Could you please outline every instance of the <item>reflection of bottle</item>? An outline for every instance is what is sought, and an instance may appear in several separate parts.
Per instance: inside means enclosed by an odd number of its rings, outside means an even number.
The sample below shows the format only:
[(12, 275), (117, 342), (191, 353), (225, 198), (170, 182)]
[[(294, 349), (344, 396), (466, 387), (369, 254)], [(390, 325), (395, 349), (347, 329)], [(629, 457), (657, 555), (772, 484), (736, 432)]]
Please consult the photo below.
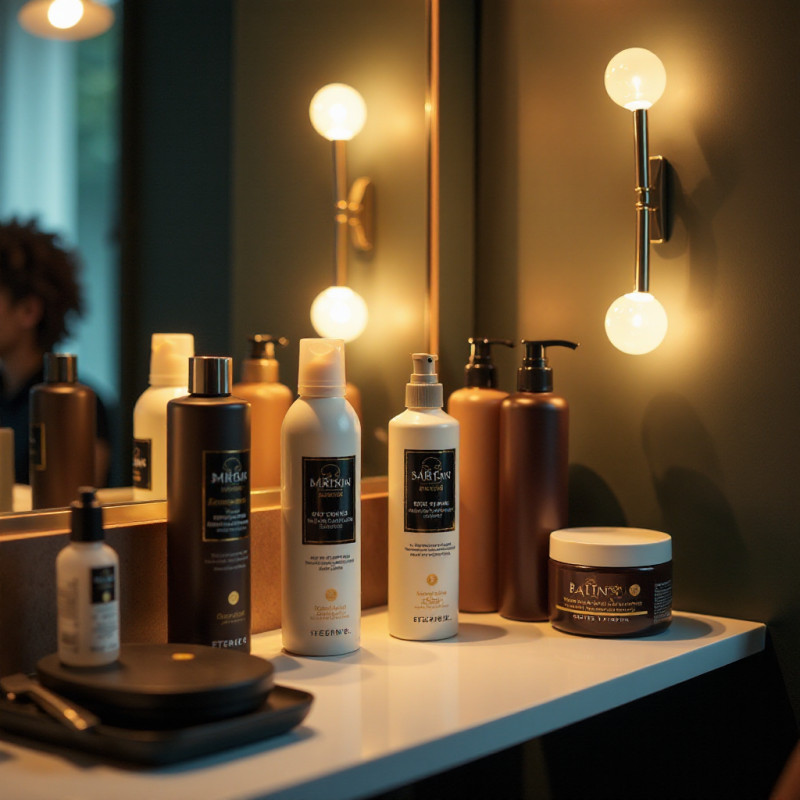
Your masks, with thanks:
[(361, 449), (360, 426), (357, 416), (345, 398), (344, 342), (339, 339), (302, 339), (300, 343), (298, 383), (299, 398), (293, 403), (284, 420), (281, 445), (282, 457), (281, 499), (282, 509), (282, 634), (284, 647), (292, 653), (317, 656), (342, 654), (358, 649), (360, 644), (361, 584), (361, 525), (360, 512)]
[(0, 428), (0, 512), (13, 511), (13, 489), (15, 481), (14, 448), (14, 432), (12, 428)]
[(170, 400), (167, 411), (167, 525), (168, 641), (178, 643), (195, 643), (250, 651), (250, 552), (249, 407), (246, 402), (230, 396), (232, 359), (219, 357), (194, 357), (189, 360), (189, 396)]
[(459, 608), (466, 612), (495, 612), (498, 607), (497, 568), (498, 536), (498, 485), (496, 477), (499, 469), (499, 431), (500, 405), (509, 393), (497, 389), (496, 369), (491, 356), (492, 344), (514, 345), (510, 340), (480, 339), (469, 338), (470, 356), (465, 371), (465, 387), (452, 393), (448, 401), (448, 411), (460, 424), (460, 458), (459, 481), (460, 495), (459, 540)]
[(109, 664), (118, 659), (120, 646), (119, 627), (119, 560), (115, 551), (104, 542), (102, 508), (97, 501), (95, 490), (90, 487), (80, 487), (78, 500), (71, 504), (71, 543), (60, 552), (56, 560), (56, 573), (58, 604), (58, 656), (63, 665), (79, 667), (91, 667)]
[(436, 375), (436, 356), (422, 353), (412, 355), (413, 373), (406, 387), (406, 410), (391, 420), (388, 427), (389, 451), (389, 540), (388, 609), (390, 634), (399, 638), (415, 640), (433, 640), (451, 637), (458, 632), (458, 594), (459, 588), (458, 539), (459, 523), (457, 471), (458, 467), (459, 423), (442, 410), (443, 388)]
[(95, 481), (96, 397), (91, 389), (77, 381), (77, 355), (47, 352), (44, 356), (44, 382), (32, 387), (30, 394), (30, 465), (29, 469), (33, 509), (69, 506), (80, 486), (94, 485)]
[(289, 388), (278, 381), (279, 373), (279, 363), (275, 356), (275, 344), (286, 346), (287, 339), (257, 334), (250, 337), (251, 347), (250, 358), (244, 361), (242, 381), (233, 386), (233, 395), (249, 402), (251, 406), (251, 488), (277, 487), (280, 482), (280, 432), (283, 419), (294, 398)]
[(525, 356), (518, 372), (517, 391), (503, 401), (500, 414), (499, 535), (500, 615), (510, 618), (528, 621), (547, 620), (549, 615), (547, 582), (549, 538), (551, 531), (567, 526), (568, 438), (569, 411), (567, 401), (553, 392), (552, 371), (545, 356), (545, 348), (556, 345), (577, 348), (577, 344), (563, 340), (523, 341)]
[(151, 349), (149, 386), (137, 400), (133, 415), (133, 497), (135, 501), (165, 499), (167, 495), (166, 465), (167, 403), (172, 399), (188, 394), (188, 360), (194, 353), (194, 340), (191, 334), (180, 333), (176, 334), (154, 333), (151, 340)]

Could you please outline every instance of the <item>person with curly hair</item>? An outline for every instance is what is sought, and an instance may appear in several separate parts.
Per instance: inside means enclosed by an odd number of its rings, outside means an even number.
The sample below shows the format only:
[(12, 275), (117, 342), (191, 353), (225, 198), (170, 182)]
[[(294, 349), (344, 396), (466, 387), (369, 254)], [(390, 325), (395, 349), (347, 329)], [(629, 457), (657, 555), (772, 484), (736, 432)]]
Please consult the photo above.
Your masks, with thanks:
[[(43, 382), (43, 356), (68, 335), (70, 324), (82, 315), (84, 308), (81, 290), (77, 279), (79, 264), (76, 254), (63, 246), (57, 235), (41, 231), (34, 220), (23, 222), (13, 219), (0, 225), (0, 427), (10, 427), (14, 430), (15, 452), (15, 483), (28, 483), (28, 459), (29, 391), (35, 384)], [(104, 485), (110, 458), (108, 423), (102, 404), (98, 402), (97, 485)]]

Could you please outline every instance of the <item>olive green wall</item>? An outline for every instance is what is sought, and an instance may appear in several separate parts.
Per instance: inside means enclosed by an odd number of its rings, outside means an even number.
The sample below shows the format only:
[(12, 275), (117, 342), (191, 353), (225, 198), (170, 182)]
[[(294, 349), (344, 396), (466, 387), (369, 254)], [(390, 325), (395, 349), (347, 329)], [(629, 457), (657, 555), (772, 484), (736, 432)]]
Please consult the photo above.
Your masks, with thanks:
[[(477, 321), (484, 334), (533, 338), (573, 338), (582, 344), (576, 352), (554, 350), (555, 388), (571, 401), (572, 522), (613, 523), (666, 529), (674, 538), (676, 608), (768, 621), (796, 712), (800, 707), (800, 525), (798, 392), (800, 275), (798, 271), (796, 208), (799, 76), (796, 60), (800, 6), (775, 0), (755, 4), (738, 0), (664, 0), (658, 4), (624, 0), (493, 0), (482, 3), (477, 272)], [(632, 287), (634, 243), (634, 172), (631, 114), (610, 101), (603, 87), (604, 66), (617, 51), (634, 46), (646, 47), (660, 56), (667, 70), (667, 91), (649, 113), (651, 153), (664, 155), (674, 166), (674, 233), (669, 243), (652, 247), (651, 289), (668, 311), (670, 328), (664, 344), (651, 354), (635, 357), (617, 352), (604, 335), (603, 318), (610, 301)], [(513, 382), (512, 363), (503, 361), (506, 386)]]

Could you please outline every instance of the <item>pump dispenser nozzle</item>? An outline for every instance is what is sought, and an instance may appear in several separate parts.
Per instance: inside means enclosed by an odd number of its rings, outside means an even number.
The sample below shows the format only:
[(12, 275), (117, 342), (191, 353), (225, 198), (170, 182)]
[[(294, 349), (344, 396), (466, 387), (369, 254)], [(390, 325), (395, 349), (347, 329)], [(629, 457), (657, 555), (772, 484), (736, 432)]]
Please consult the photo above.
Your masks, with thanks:
[(103, 514), (102, 507), (96, 498), (96, 490), (92, 487), (83, 486), (78, 489), (78, 499), (71, 504), (71, 541), (86, 542), (100, 541), (104, 539), (103, 526)]
[(244, 382), (260, 383), (258, 382), (271, 383), (277, 382), (279, 378), (279, 363), (276, 358), (275, 351), (275, 345), (286, 346), (290, 341), (284, 337), (277, 337), (267, 334), (256, 334), (249, 337), (250, 347), (250, 356), (243, 362), (242, 378)]
[(575, 349), (580, 345), (576, 343), (564, 340), (523, 340), (521, 342), (525, 349), (522, 365), (518, 370), (517, 379), (517, 390), (523, 392), (551, 392), (553, 388), (552, 369), (546, 356), (546, 348), (553, 346), (562, 346)]
[(492, 359), (491, 345), (500, 344), (509, 347), (514, 347), (513, 341), (508, 339), (495, 339), (471, 337), (467, 340), (470, 346), (469, 360), (465, 368), (465, 383), (466, 387), (497, 388), (497, 371)]
[(439, 383), (436, 368), (437, 355), (422, 353), (416, 353), (412, 355), (413, 372), (406, 386), (405, 404), (407, 408), (441, 408), (443, 404), (443, 385)]

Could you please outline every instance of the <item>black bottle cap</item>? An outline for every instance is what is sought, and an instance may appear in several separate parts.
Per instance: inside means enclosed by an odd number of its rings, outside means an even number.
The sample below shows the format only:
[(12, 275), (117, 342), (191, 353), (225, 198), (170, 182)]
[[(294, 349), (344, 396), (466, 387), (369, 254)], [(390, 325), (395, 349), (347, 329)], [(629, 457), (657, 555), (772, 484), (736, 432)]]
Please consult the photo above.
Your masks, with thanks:
[(267, 334), (256, 334), (248, 338), (251, 346), (249, 358), (254, 359), (273, 359), (275, 356), (275, 345), (286, 346), (290, 341), (284, 337), (277, 337)]
[(103, 526), (103, 514), (102, 507), (96, 498), (96, 490), (92, 487), (83, 486), (78, 489), (79, 498), (71, 503), (71, 540), (82, 542), (102, 541), (104, 537)]
[(472, 337), (468, 339), (470, 347), (469, 360), (465, 368), (465, 383), (466, 387), (495, 388), (497, 384), (496, 368), (492, 360), (491, 345), (500, 344), (510, 347), (514, 346), (513, 341), (506, 339), (495, 339)]
[(77, 355), (62, 353), (45, 353), (43, 359), (43, 365), (44, 381), (48, 383), (73, 383), (77, 382)]
[(532, 392), (539, 393), (553, 391), (553, 376), (546, 354), (546, 348), (553, 346), (562, 346), (575, 349), (580, 345), (576, 343), (564, 340), (523, 340), (521, 342), (525, 349), (522, 365), (518, 370), (517, 379), (517, 390), (521, 392)]
[(194, 395), (215, 396), (224, 396), (230, 394), (232, 382), (232, 359), (228, 357), (206, 356), (194, 356), (189, 358), (189, 392)]

